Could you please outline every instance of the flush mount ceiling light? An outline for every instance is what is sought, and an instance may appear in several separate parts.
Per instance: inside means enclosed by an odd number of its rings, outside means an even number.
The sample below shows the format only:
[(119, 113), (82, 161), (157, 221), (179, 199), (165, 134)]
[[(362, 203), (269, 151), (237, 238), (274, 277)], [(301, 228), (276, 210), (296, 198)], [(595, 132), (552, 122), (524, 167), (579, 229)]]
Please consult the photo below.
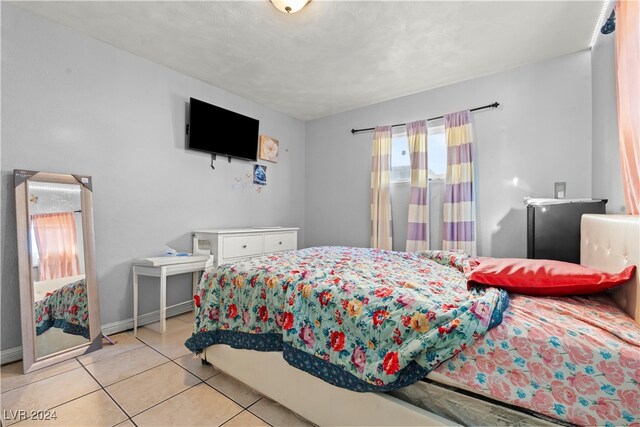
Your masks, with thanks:
[(283, 12), (288, 14), (297, 12), (303, 8), (311, 0), (271, 0), (272, 4), (278, 9)]

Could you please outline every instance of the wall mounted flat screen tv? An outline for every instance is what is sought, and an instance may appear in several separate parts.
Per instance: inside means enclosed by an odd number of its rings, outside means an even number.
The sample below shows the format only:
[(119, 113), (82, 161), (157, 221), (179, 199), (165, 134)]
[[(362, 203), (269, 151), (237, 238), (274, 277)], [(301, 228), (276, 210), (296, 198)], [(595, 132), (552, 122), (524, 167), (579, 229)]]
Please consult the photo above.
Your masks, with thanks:
[(257, 154), (259, 130), (259, 120), (254, 119), (193, 98), (190, 98), (190, 105), (189, 124), (187, 134), (187, 148), (214, 154), (253, 161), (257, 161)]

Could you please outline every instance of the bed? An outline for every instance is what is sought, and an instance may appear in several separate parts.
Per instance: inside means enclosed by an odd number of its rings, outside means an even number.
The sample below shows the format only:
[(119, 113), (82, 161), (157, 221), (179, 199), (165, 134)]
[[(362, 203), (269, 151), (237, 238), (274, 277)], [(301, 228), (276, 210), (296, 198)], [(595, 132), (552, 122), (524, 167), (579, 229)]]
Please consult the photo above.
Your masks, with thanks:
[[(235, 291), (236, 303), (251, 307), (243, 290), (256, 289), (258, 299), (266, 300), (264, 293), (283, 281), (295, 287), (303, 283), (298, 293), (318, 296), (316, 305), (323, 305), (321, 294), (326, 288), (304, 290), (309, 278), (299, 280), (278, 270), (276, 266), (291, 261), (290, 255), (279, 255), (221, 268), (210, 277), (204, 277), (195, 301), (200, 307), (193, 335), (186, 345), (193, 350), (203, 350), (204, 357), (221, 369), (318, 424), (430, 424), (544, 424), (551, 423), (631, 425), (639, 421), (640, 329), (633, 319), (638, 319), (638, 276), (615, 291), (613, 297), (632, 317), (624, 313), (609, 296), (546, 298), (511, 295), (509, 307), (500, 293), (492, 291), (475, 295), (464, 295), (453, 310), (476, 315), (476, 323), (468, 324), (458, 315), (442, 318), (426, 314), (439, 336), (458, 335), (453, 346), (433, 352), (403, 339), (405, 330), (385, 335), (388, 339), (400, 338), (414, 356), (421, 351), (431, 356), (406, 362), (402, 357), (389, 361), (381, 351), (377, 374), (386, 374), (390, 365), (395, 377), (365, 373), (358, 378), (379, 388), (359, 389), (360, 381), (344, 383), (344, 379), (358, 376), (355, 350), (343, 355), (352, 362), (351, 372), (332, 352), (335, 343), (341, 351), (345, 338), (334, 335), (335, 322), (325, 331), (326, 351), (314, 347), (319, 363), (311, 363), (307, 355), (299, 355), (295, 337), (305, 343), (304, 325), (310, 322), (328, 323), (325, 317), (313, 318), (303, 297), (282, 303), (294, 306), (295, 319), (281, 317), (272, 330), (255, 330), (261, 318), (260, 304), (253, 315), (237, 314), (221, 301), (222, 294), (212, 297), (205, 292), (211, 283)], [(583, 264), (604, 270), (618, 271), (628, 264), (638, 264), (638, 246), (640, 227), (637, 217), (596, 215), (584, 215), (582, 227), (581, 258)], [(455, 286), (469, 267), (468, 259), (461, 255), (431, 251), (422, 267), (436, 272), (421, 271), (433, 282), (443, 281), (447, 286)], [(256, 336), (272, 334), (302, 320), (294, 329), (294, 339), (261, 339), (261, 343), (252, 342)], [(391, 271), (378, 271), (378, 289), (385, 289), (385, 281), (398, 285)], [(245, 275), (251, 268), (266, 269), (264, 287), (252, 282), (254, 275)], [(419, 330), (424, 323), (401, 314), (396, 325), (402, 323)], [(345, 270), (324, 272), (323, 281), (339, 275), (346, 283)], [(250, 328), (241, 338), (230, 332), (243, 326)], [(206, 317), (223, 327), (210, 332)], [(230, 313), (239, 319), (240, 327), (225, 320)], [(344, 257), (344, 265), (358, 264), (357, 258)], [(449, 300), (439, 300), (440, 308), (453, 304)], [(334, 321), (345, 313), (337, 306)], [(466, 335), (460, 336), (461, 330), (471, 331), (472, 340)], [(425, 371), (427, 380), (413, 381)], [(404, 255), (413, 263), (418, 255)], [(249, 278), (248, 283), (238, 283), (240, 277)], [(271, 276), (279, 280), (268, 287)], [(394, 318), (386, 313), (379, 321)], [(347, 330), (347, 339), (358, 333)], [(366, 352), (367, 363), (371, 363), (371, 353)], [(335, 371), (332, 366), (341, 364), (341, 370)], [(259, 352), (237, 348), (263, 349)], [(434, 267), (447, 264), (446, 270)], [(217, 304), (218, 312), (210, 309)], [(283, 353), (268, 351), (282, 349)], [(355, 310), (347, 304), (346, 310)]]
[(59, 328), (65, 333), (82, 336), (89, 339), (89, 332), (86, 287), (84, 275), (34, 282), (34, 301), (36, 336), (40, 335), (53, 327)]

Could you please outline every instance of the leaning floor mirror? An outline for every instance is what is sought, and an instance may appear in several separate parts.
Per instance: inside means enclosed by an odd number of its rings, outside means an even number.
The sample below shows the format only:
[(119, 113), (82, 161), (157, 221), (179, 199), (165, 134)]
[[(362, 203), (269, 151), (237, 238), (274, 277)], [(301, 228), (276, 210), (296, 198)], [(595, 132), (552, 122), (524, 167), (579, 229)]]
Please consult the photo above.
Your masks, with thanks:
[(14, 170), (22, 331), (23, 365), (25, 373), (98, 349), (102, 347), (98, 293), (96, 275), (91, 176), (47, 173), (25, 170)]

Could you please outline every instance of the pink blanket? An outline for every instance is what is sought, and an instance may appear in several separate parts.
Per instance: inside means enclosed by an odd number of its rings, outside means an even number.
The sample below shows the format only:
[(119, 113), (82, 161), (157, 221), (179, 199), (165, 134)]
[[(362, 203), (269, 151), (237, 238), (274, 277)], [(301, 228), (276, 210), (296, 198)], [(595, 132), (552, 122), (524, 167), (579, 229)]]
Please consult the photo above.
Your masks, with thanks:
[(588, 297), (530, 297), (512, 294), (510, 305), (504, 313), (504, 321), (472, 344), (457, 356), (445, 362), (433, 371), (468, 390), (578, 425), (640, 425), (640, 327), (609, 298), (603, 295)]

